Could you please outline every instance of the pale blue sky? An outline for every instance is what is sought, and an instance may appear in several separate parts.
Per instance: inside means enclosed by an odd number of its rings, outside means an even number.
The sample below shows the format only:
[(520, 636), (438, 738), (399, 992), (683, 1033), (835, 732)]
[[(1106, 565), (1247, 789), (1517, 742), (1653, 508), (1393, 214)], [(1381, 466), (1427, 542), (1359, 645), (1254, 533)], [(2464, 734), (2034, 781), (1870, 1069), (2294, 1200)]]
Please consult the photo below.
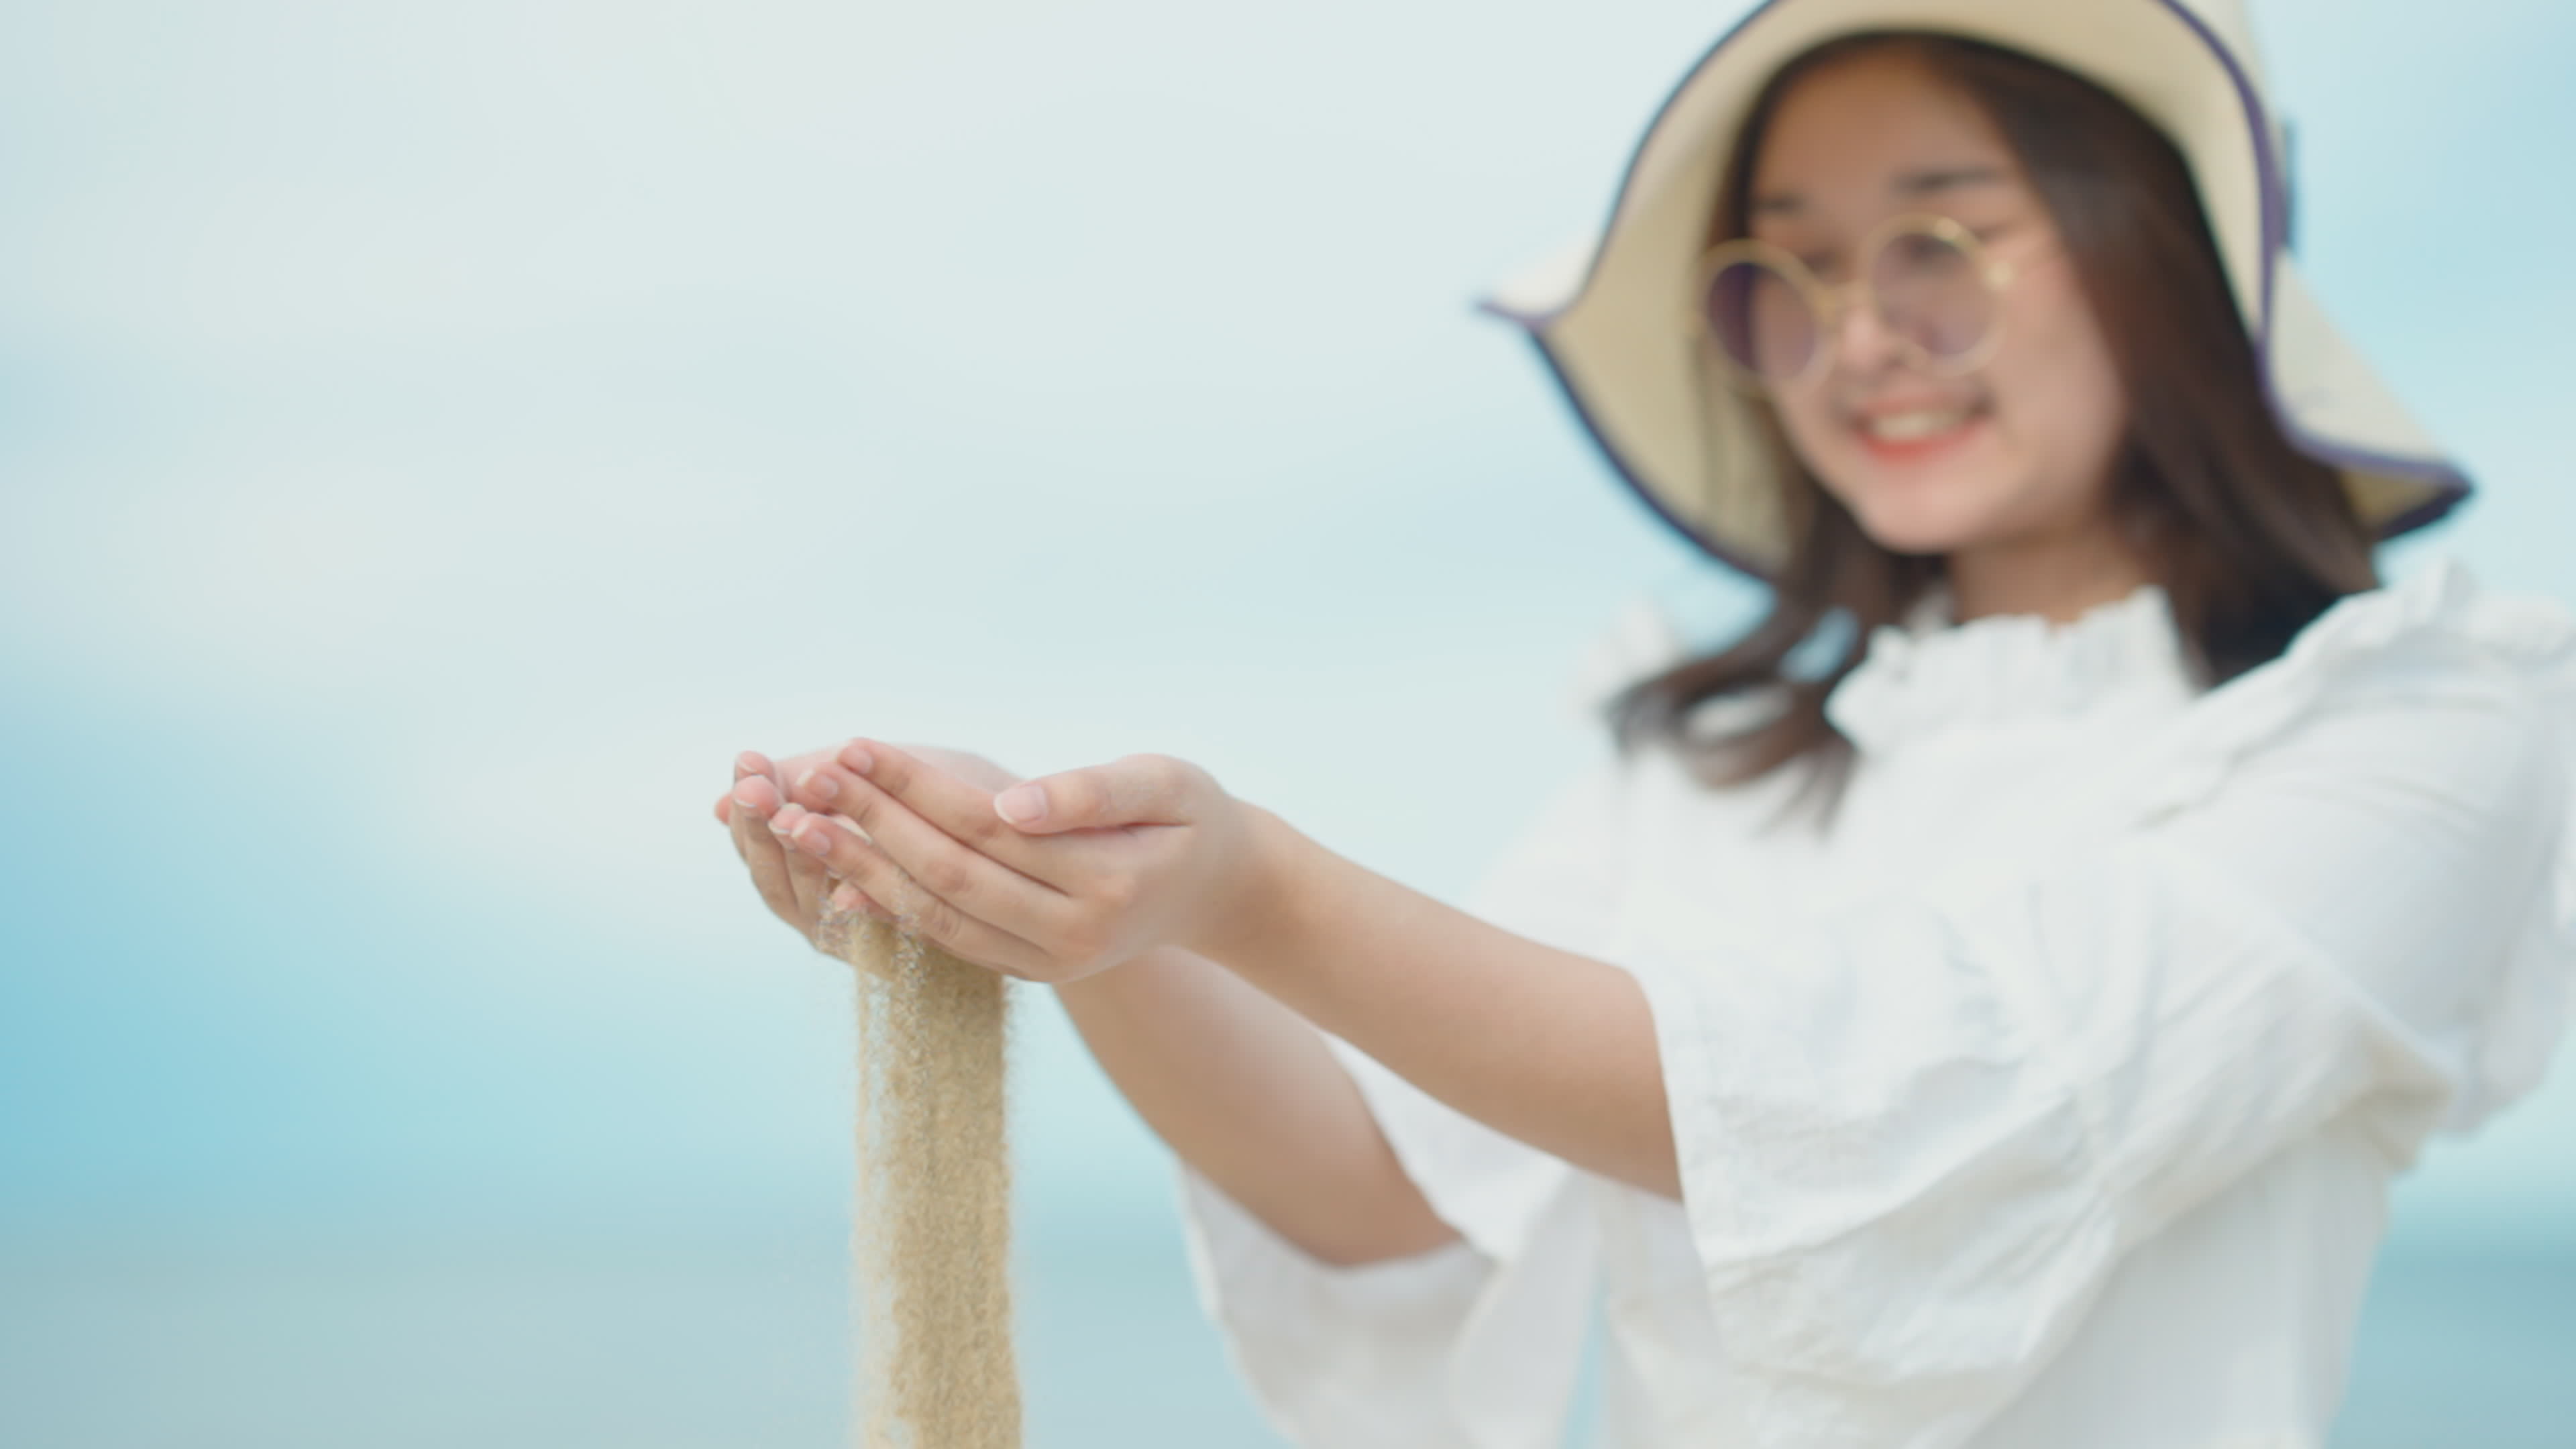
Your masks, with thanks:
[[(791, 749), (856, 732), (964, 744), (1033, 770), (1153, 748), (1185, 755), (1354, 856), (1445, 894), (1594, 742), (1560, 701), (1576, 652), (1635, 594), (1740, 605), (1612, 487), (1515, 334), (1468, 311), (1480, 288), (1594, 223), (1638, 125), (1736, 6), (1537, 7), (1375, 0), (1258, 9), (1163, 2), (832, 7), (807, 0), (171, 6), (109, 0), (0, 12), (0, 767), (15, 822), (0, 853), (0, 1214), (293, 1223), (336, 1216), (837, 1212), (848, 1067), (843, 983), (760, 911), (705, 809), (738, 748)], [(2576, 12), (2538, 0), (2445, 7), (2301, 0), (2261, 11), (2302, 158), (2304, 255), (2322, 293), (2487, 492), (2436, 540), (2498, 584), (2576, 598), (2576, 498), (2557, 431), (2576, 307), (2567, 167)], [(1031, 1000), (1022, 1039), (1023, 1181), (1039, 1218), (1168, 1213), (1161, 1160), (1070, 1043), (1050, 1003)], [(2409, 1193), (2422, 1232), (2555, 1231), (2576, 1218), (2576, 1071)]]

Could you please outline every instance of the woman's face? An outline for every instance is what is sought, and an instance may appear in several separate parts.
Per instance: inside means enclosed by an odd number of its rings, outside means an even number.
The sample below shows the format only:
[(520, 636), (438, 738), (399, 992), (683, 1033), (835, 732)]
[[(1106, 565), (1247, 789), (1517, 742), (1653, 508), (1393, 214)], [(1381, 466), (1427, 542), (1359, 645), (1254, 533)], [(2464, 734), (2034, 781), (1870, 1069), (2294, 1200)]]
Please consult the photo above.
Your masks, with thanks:
[(1797, 256), (1829, 286), (1851, 278), (1860, 245), (1890, 216), (1924, 212), (1955, 219), (2017, 271), (1998, 302), (1999, 340), (1987, 362), (1967, 374), (1942, 376), (1893, 336), (1866, 307), (1846, 307), (1819, 377), (1777, 388), (1773, 397), (1790, 442), (1815, 476), (1882, 547), (1908, 554), (1951, 554), (2098, 538), (2110, 532), (2109, 477), (2126, 423), (2126, 400), (2110, 354), (2044, 207), (1998, 133), (1971, 101), (1903, 55), (1863, 56), (1806, 77), (1782, 98), (1755, 163), (1750, 233)]

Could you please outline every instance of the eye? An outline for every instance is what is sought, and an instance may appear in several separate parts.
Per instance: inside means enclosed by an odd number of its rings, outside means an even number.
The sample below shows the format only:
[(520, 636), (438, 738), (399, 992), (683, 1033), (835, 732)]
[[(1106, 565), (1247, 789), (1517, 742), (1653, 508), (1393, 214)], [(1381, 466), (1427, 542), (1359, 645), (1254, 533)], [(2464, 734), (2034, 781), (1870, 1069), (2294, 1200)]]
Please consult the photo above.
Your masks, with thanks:
[(1758, 229), (1751, 233), (1752, 238), (1778, 250), (1820, 279), (1828, 278), (1835, 269), (1843, 264), (1842, 249), (1836, 240), (1808, 232), (1783, 228), (1766, 235)]
[(1796, 246), (1778, 243), (1782, 250), (1816, 279), (1828, 283), (1836, 281), (1848, 268), (1843, 248), (1831, 245)]

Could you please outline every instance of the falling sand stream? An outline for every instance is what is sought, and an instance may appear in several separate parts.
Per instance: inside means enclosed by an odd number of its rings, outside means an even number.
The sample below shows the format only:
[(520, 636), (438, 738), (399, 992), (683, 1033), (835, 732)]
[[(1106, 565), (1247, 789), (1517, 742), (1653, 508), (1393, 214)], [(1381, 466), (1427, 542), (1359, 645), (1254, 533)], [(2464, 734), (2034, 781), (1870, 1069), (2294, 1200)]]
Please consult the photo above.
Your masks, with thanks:
[(857, 916), (829, 913), (817, 943), (855, 968), (858, 1080), (853, 1254), (859, 1360), (855, 1444), (861, 1449), (1020, 1449), (1022, 1409), (1013, 1348), (1009, 1256), (1009, 1167), (1005, 1127), (1005, 1050), (1008, 982), (999, 974), (956, 959), (903, 928)]

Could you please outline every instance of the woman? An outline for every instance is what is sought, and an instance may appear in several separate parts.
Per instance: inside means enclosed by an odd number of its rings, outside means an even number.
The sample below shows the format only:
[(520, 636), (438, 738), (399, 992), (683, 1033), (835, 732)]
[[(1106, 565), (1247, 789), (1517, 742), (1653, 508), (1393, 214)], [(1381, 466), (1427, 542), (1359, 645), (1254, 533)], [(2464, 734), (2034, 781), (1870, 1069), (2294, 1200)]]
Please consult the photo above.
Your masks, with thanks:
[(2324, 323), (2282, 257), (2286, 200), (2240, 14), (2227, 0), (1773, 0), (1706, 57), (1647, 133), (1608, 231), (1580, 264), (1507, 295), (1623, 476), (1694, 542), (1775, 585), (1772, 613), (1715, 658), (1655, 661), (1610, 704), (1621, 755), (1562, 794), (1462, 913), (1342, 861), (1180, 761), (1142, 757), (1020, 784), (979, 761), (864, 742), (772, 766), (753, 755), (721, 807), (771, 907), (805, 931), (833, 899), (872, 911), (917, 884), (920, 929), (969, 960), (1055, 986), (1095, 1055), (1184, 1164), (1194, 1261), (1245, 1372), (1282, 1431), (1307, 1446), (1554, 1444), (1596, 1290), (1606, 1313), (1603, 1439), (1614, 1445), (2290, 1446), (2323, 1442), (2394, 1177), (2436, 1128), (2468, 1129), (2532, 1087), (2561, 1028), (2576, 951), (2576, 842), (2570, 834), (2576, 622), (2554, 606), (2488, 600), (2454, 567), (2378, 588), (2371, 543), (2436, 516), (2465, 491)]

